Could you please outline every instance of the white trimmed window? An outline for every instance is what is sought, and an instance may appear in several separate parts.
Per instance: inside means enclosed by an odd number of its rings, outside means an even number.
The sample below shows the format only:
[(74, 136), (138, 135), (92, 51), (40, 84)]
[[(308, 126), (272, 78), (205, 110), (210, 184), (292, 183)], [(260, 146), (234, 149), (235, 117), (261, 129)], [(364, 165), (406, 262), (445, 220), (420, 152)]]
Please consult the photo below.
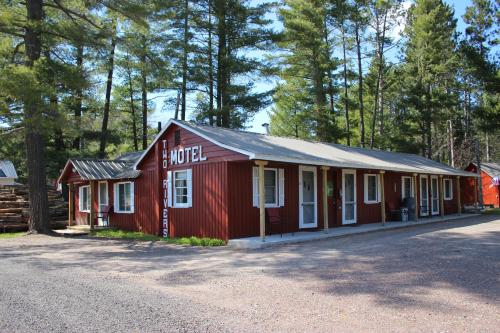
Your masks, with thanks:
[(121, 182), (114, 184), (114, 212), (119, 213), (134, 213), (134, 182)]
[(90, 212), (90, 186), (86, 185), (88, 186), (80, 186), (79, 189), (79, 211), (82, 212)]
[(192, 169), (185, 169), (187, 170), (173, 171), (173, 191), (174, 207), (179, 208), (187, 208), (192, 207)]
[(453, 183), (451, 179), (444, 179), (444, 200), (452, 200), (453, 198)]
[(379, 179), (379, 175), (373, 174), (365, 174), (364, 177), (364, 202), (367, 204), (378, 203), (380, 199), (379, 200), (380, 196), (379, 190), (380, 192)]
[[(268, 208), (276, 207), (280, 207), (284, 206), (284, 169), (270, 168), (264, 168), (264, 173), (265, 207)], [(258, 167), (253, 167), (253, 207), (259, 207), (259, 193), (258, 189), (259, 177)]]
[(404, 199), (410, 197), (414, 197), (414, 194), (412, 177), (404, 176), (402, 177), (402, 181), (401, 198)]

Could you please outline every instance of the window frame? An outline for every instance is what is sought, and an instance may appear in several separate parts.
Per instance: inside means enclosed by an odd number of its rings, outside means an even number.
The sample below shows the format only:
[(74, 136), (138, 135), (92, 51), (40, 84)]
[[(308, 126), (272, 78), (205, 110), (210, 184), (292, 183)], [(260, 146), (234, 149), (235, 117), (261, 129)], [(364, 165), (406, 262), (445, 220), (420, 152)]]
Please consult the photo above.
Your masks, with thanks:
[[(364, 174), (364, 203), (367, 204), (375, 204), (380, 202), (380, 178), (378, 174)], [(375, 193), (376, 197), (375, 200), (369, 200), (368, 185), (368, 178), (370, 177), (375, 177), (375, 186), (376, 184)]]
[[(84, 185), (79, 187), (79, 211), (81, 212), (90, 213), (91, 204), (90, 201), (90, 185)], [(87, 192), (87, 200), (86, 209), (82, 209), (83, 199), (83, 191), (86, 190)]]
[[(191, 179), (192, 177), (192, 171), (190, 172), (191, 169), (182, 169), (180, 170), (173, 170), (172, 173), (172, 196), (173, 200), (172, 205), (173, 208), (191, 208), (192, 206), (192, 185), (190, 187), (190, 181), (191, 183), (192, 184), (192, 179), (190, 180), (189, 178), (191, 173)], [(187, 199), (186, 203), (181, 203), (177, 202), (177, 196), (176, 175), (181, 172), (185, 172), (186, 174), (186, 189), (187, 193), (186, 197)], [(181, 188), (185, 188), (183, 187), (178, 187)]]
[[(453, 184), (452, 179), (448, 178), (444, 178), (443, 181), (443, 199), (449, 201), (449, 200), (453, 200)], [(446, 196), (446, 185), (447, 181), (449, 184), (449, 196)]]
[[(114, 183), (113, 189), (114, 189), (113, 193), (114, 203), (114, 208), (113, 212), (116, 213), (127, 214), (131, 214), (135, 212), (135, 189), (134, 182), (132, 181), (124, 181), (120, 182)], [(119, 196), (119, 185), (121, 185), (122, 184), (130, 184), (131, 189), (130, 190), (130, 210), (121, 210), (120, 208), (119, 201), (120, 203)]]
[(279, 207), (279, 175), (278, 168), (264, 168), (264, 200), (266, 197), (265, 174), (266, 171), (273, 171), (275, 175), (275, 185), (274, 183), (275, 189), (274, 196), (275, 202), (273, 203), (266, 203), (265, 201), (265, 208), (274, 208)]
[(413, 183), (413, 177), (409, 176), (402, 176), (401, 179), (401, 200), (403, 200), (407, 197), (404, 196), (404, 181), (405, 179), (409, 179), (410, 183), (410, 196), (414, 198), (415, 198), (415, 191)]

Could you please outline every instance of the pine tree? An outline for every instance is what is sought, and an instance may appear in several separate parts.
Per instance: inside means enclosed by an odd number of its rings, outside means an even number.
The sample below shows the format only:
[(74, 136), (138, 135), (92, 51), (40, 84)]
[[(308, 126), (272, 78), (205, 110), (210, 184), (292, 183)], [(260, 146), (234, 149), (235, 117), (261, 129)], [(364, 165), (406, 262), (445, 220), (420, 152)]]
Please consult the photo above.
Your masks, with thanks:
[(406, 84), (408, 88), (409, 100), (418, 112), (421, 129), (422, 143), (427, 158), (433, 158), (433, 130), (441, 112), (445, 111), (447, 95), (445, 89), (445, 84), (455, 60), (455, 46), (453, 37), (455, 32), (456, 20), (452, 9), (441, 0), (417, 0), (410, 9), (406, 32), (408, 40), (405, 51), (406, 63)]
[[(328, 91), (331, 86), (331, 78), (327, 74), (332, 68), (332, 62), (328, 40), (325, 36), (327, 17), (326, 3), (322, 1), (288, 0), (285, 7), (279, 11), (285, 27), (283, 40), (279, 45), (289, 51), (283, 57), (285, 67), (281, 72), (281, 76), (288, 86), (281, 87), (287, 92), (293, 87), (310, 92), (312, 98), (308, 116), (311, 121), (312, 128), (307, 132), (313, 133), (318, 140), (325, 141), (336, 141), (340, 135), (336, 125), (335, 116), (328, 107)], [(289, 117), (295, 122), (296, 113), (292, 110), (287, 111), (276, 109), (274, 112), (281, 113), (283, 118), (285, 112), (292, 112)], [(286, 103), (280, 103), (279, 99), (282, 95), (276, 94), (274, 99), (277, 107), (289, 105)], [(298, 86), (294, 81), (302, 82), (302, 87)], [(271, 127), (281, 125), (271, 122)], [(280, 119), (275, 116), (275, 120)], [(300, 95), (301, 91), (296, 93)]]

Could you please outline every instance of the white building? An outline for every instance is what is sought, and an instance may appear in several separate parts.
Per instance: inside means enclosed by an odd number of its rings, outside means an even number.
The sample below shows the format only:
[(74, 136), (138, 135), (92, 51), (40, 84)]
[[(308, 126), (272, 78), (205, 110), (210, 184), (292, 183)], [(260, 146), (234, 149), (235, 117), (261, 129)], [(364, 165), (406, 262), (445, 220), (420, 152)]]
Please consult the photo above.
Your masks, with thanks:
[(18, 177), (14, 166), (12, 162), (7, 160), (0, 160), (0, 185), (15, 185), (16, 183), (15, 181)]

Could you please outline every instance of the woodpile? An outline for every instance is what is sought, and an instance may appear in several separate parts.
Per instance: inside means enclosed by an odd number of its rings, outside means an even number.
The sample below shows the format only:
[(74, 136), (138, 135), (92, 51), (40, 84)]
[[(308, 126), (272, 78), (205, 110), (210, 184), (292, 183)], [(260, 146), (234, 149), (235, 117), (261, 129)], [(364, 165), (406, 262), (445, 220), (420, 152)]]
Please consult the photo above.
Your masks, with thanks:
[[(24, 231), (28, 229), (29, 212), (28, 189), (26, 185), (14, 185), (12, 186), (0, 186), (0, 232), (20, 231)], [(67, 227), (68, 205), (64, 200), (61, 194), (53, 188), (49, 188), (48, 199), (49, 197), (49, 207), (52, 229), (59, 229)]]

